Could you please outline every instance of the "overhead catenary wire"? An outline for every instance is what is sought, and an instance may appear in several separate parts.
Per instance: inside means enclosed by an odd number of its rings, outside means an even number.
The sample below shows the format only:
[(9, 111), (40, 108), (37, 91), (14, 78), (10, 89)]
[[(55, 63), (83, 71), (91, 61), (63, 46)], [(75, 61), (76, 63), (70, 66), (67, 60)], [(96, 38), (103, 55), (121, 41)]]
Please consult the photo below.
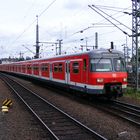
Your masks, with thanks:
[[(23, 34), (34, 24), (36, 20), (34, 20), (33, 23), (30, 24), (23, 32), (17, 39), (17, 40), (21, 37), (22, 37)], [(40, 17), (45, 11), (47, 7), (38, 15)], [(88, 27), (86, 28), (85, 29), (85, 30), (90, 28), (92, 27)], [(56, 1), (57, 0), (54, 0), (52, 3)], [(50, 6), (51, 6), (51, 5), (50, 4)], [(49, 6), (48, 5), (48, 7), (49, 7)], [(94, 27), (95, 27), (95, 26), (94, 25)], [(115, 26), (114, 25), (114, 27), (115, 27)], [(16, 40), (15, 39), (15, 41), (16, 41)]]
[[(93, 23), (92, 26), (89, 26), (76, 32), (74, 32), (73, 34), (70, 35), (70, 37), (78, 33), (83, 33), (85, 31), (92, 28), (95, 28), (95, 27), (101, 27), (101, 26), (95, 26), (96, 25), (104, 24), (105, 25), (105, 23), (101, 23), (104, 22), (106, 19), (104, 19), (96, 23)], [(100, 7), (109, 7), (110, 8), (122, 9), (122, 10), (126, 10), (130, 8), (130, 6), (126, 8), (112, 7), (111, 6), (101, 6), (101, 5), (96, 5), (96, 6), (100, 6)], [(112, 15), (108, 15), (108, 17), (106, 18), (112, 17), (118, 14), (118, 13), (122, 13), (122, 11), (117, 11), (118, 12)], [(120, 15), (116, 17), (117, 18), (124, 16), (124, 14), (122, 15)], [(115, 25), (121, 25), (121, 23)], [(108, 25), (107, 27), (109, 27)], [(124, 12), (123, 12), (124, 13)], [(107, 24), (106, 24), (107, 25)], [(109, 24), (110, 25), (110, 24)], [(94, 26), (93, 26), (94, 25)], [(103, 27), (103, 26), (102, 27)], [(105, 27), (105, 26), (104, 26)], [(114, 27), (115, 27), (115, 26)]]
[(108, 8), (101, 8), (103, 9), (112, 11), (121, 13), (125, 13), (123, 11), (119, 10), (112, 9)]
[[(74, 33), (73, 34), (73, 35), (78, 33), (82, 33), (87, 30), (91, 28), (103, 28), (112, 27), (116, 27), (112, 25), (111, 27), (111, 24), (105, 24), (101, 23), (100, 25), (100, 22), (98, 27), (98, 22), (96, 26), (96, 23), (94, 24), (91, 26), (83, 29)], [(72, 43), (76, 42), (80, 42), (80, 39), (73, 39), (71, 40), (70, 40), (66, 41), (68, 40), (63, 40), (63, 43), (70, 43), (74, 42)], [(88, 39), (95, 36), (96, 35), (90, 35), (92, 36), (87, 36), (87, 40)], [(116, 32), (114, 31), (110, 31), (112, 32), (107, 32), (107, 34), (109, 33)], [(69, 38), (73, 36), (71, 34), (71, 36)], [(121, 24), (116, 24), (119, 25)], [(102, 33), (105, 34), (106, 34), (106, 33)], [(101, 33), (100, 35), (102, 35)]]
[(119, 9), (118, 12), (123, 12), (119, 10), (124, 10), (122, 11), (127, 10), (131, 10), (132, 12), (132, 9), (128, 9), (132, 6), (130, 6), (126, 8), (117, 7), (111, 6), (99, 5), (95, 5), (102, 8), (103, 10), (103, 8), (109, 10)]
[(36, 20), (34, 20), (28, 27), (24, 29), (22, 33), (17, 36), (17, 38), (10, 44), (12, 45), (20, 38), (21, 38), (22, 35), (34, 24)]
[[(106, 18), (113, 17), (121, 12), (119, 10), (117, 13), (110, 15), (108, 15), (110, 16)], [(125, 13), (122, 15), (120, 15), (114, 18), (118, 18), (117, 19), (123, 16), (125, 15), (124, 14), (126, 14), (128, 12), (122, 12)], [(107, 19), (104, 19), (102, 20), (97, 23), (94, 24), (99, 24), (105, 21)], [(129, 7), (128, 8), (124, 8), (124, 10), (128, 9)]]
[[(76, 34), (78, 33), (82, 33), (86, 30), (93, 28), (97, 27), (96, 28), (100, 27), (98, 28), (102, 27), (110, 27), (114, 26), (112, 27), (116, 27), (118, 25), (122, 25), (121, 21), (119, 24), (114, 24), (116, 23), (112, 24), (111, 22), (112, 26), (110, 26), (109, 25), (111, 24), (108, 24), (108, 26), (102, 26), (103, 25), (99, 26), (95, 26), (95, 23), (94, 25), (93, 23), (94, 26), (89, 26), (85, 28), (82, 30), (80, 30), (74, 33), (70, 36), (68, 37), (71, 37)], [(65, 41), (63, 42), (68, 43), (72, 42), (70, 43), (74, 42), (72, 43), (76, 42), (80, 42), (80, 39), (75, 39), (77, 40), (73, 39), (75, 40)], [(109, 18), (114, 15), (117, 15), (119, 13), (124, 13), (124, 12), (120, 10), (118, 11), (116, 12), (118, 13), (114, 13), (116, 14), (105, 16), (108, 18)], [(122, 29), (120, 27), (121, 30), (124, 34), (129, 36), (129, 34)], [(125, 27), (132, 31), (132, 29), (127, 26)], [(125, 10), (129, 8), (119, 8)], [(124, 14), (120, 16), (117, 17), (126, 16)], [(88, 39), (91, 37), (86, 37)], [(90, 36), (92, 37), (95, 35)], [(125, 26), (124, 24), (123, 26)], [(115, 32), (114, 30), (113, 32)], [(119, 29), (119, 26), (118, 27)]]
[[(122, 25), (121, 21), (119, 24), (114, 24), (114, 22), (112, 26), (111, 26), (109, 25), (111, 24), (104, 24), (105, 25), (107, 26), (103, 26), (103, 25), (103, 23), (98, 22), (100, 23), (98, 23), (92, 24), (92, 26), (89, 26), (72, 34), (70, 37), (71, 37), (76, 34), (78, 33), (82, 33), (87, 30), (93, 28), (109, 27), (112, 27), (113, 26), (114, 27), (118, 27), (119, 28), (117, 25)], [(71, 43), (74, 42), (72, 43), (76, 42), (80, 42), (80, 39), (76, 39), (76, 41), (74, 38), (73, 40), (65, 41), (62, 42), (67, 43)], [(108, 15), (107, 18), (108, 18), (117, 14), (123, 11), (116, 11), (118, 12), (112, 15)], [(128, 34), (120, 28), (120, 29), (123, 33), (129, 36), (129, 34)], [(125, 8), (118, 8), (121, 9), (125, 10), (129, 8), (129, 7)], [(93, 35), (89, 37), (86, 38), (90, 39), (88, 38), (95, 36)], [(110, 31), (112, 32), (108, 32), (111, 33), (116, 31)], [(99, 24), (99, 26), (96, 26), (96, 24), (98, 25)], [(110, 7), (113, 8), (115, 7)], [(125, 15), (120, 15), (123, 16)], [(102, 20), (103, 21), (106, 19)], [(105, 7), (107, 7), (106, 5)]]
[[(29, 26), (26, 26), (28, 27), (24, 29), (22, 33), (18, 35), (16, 39), (11, 43), (9, 43), (13, 45), (20, 37), (21, 39), (21, 37), (32, 25), (36, 22), (36, 18)], [(56, 0), (53, 0), (42, 12), (37, 16), (40, 17), (54, 4)]]
[(90, 5), (88, 5), (90, 8), (100, 15), (112, 24), (126, 35), (128, 35), (130, 38), (130, 35), (119, 27), (106, 17), (98, 11), (93, 7)]
[[(90, 40), (96, 35), (92, 35), (88, 36), (84, 38), (85, 37), (82, 38), (74, 39), (66, 41), (64, 39), (63, 43), (67, 44), (68, 43), (72, 43), (81, 42), (81, 39), (85, 40), (85, 38), (89, 40), (90, 38)], [(111, 32), (101, 33), (99, 35), (111, 34), (109, 33), (117, 32), (115, 31), (109, 31)]]
[[(82, 33), (87, 30), (91, 28), (102, 28), (111, 27), (115, 27), (113, 25), (107, 24), (98, 24), (94, 23), (96, 24), (92, 24), (92, 26), (90, 26), (81, 30), (74, 33), (73, 34), (73, 35), (78, 33)], [(118, 24), (116, 25), (120, 25), (122, 24)]]
[[(115, 27), (118, 25), (122, 25), (122, 23), (121, 22), (117, 24), (115, 24), (116, 26), (113, 25), (111, 26), (111, 24), (107, 23), (108, 24), (104, 24), (99, 22), (99, 23), (92, 24), (92, 26), (89, 26), (85, 28), (74, 33), (67, 38), (68, 39), (68, 38), (73, 36), (74, 35), (78, 33), (82, 33), (87, 30), (92, 28), (96, 28), (107, 27)], [(63, 44), (64, 43), (68, 44), (66, 43), (72, 43), (81, 42), (81, 39), (74, 39), (67, 41), (67, 40), (63, 40)], [(120, 13), (125, 13), (122, 11), (128, 9), (129, 7), (125, 8), (119, 8), (122, 9), (116, 12), (118, 13), (114, 13), (116, 14), (106, 16), (107, 18), (111, 18), (109, 17), (116, 15)], [(85, 37), (88, 39), (89, 39), (95, 36), (96, 35), (92, 35), (92, 36)], [(120, 15), (115, 18), (119, 19), (117, 18), (119, 17), (126, 16), (124, 14), (122, 15), (120, 16)], [(108, 32), (111, 33), (116, 31), (110, 31), (112, 32)], [(125, 31), (122, 30), (124, 34)], [(105, 19), (101, 21), (107, 20)], [(130, 35), (126, 33), (128, 36)]]
[(52, 5), (57, 1), (55, 0), (54, 0), (41, 12), (38, 16), (38, 17), (42, 16)]
[[(83, 33), (83, 32), (92, 28), (96, 28), (107, 27), (116, 27), (113, 25), (111, 26), (110, 24), (106, 25), (108, 24), (105, 25), (104, 23), (104, 27), (102, 24), (101, 27), (99, 22), (99, 24), (97, 23), (93, 24), (91, 26), (85, 27), (85, 28), (71, 34), (72, 35), (67, 36), (66, 40), (63, 40), (63, 43), (71, 43), (69, 42), (73, 43), (71, 42), (75, 43), (73, 42), (79, 42), (80, 39), (76, 39), (75, 41), (75, 39), (69, 40), (69, 38), (70, 38), (74, 35), (78, 33)], [(112, 7), (110, 6), (101, 6), (102, 8), (107, 9), (108, 7), (108, 10), (113, 10), (113, 8), (116, 9), (119, 9), (119, 11), (117, 10), (115, 11), (118, 12), (112, 15), (110, 15), (106, 18), (108, 18), (112, 16), (116, 15), (120, 13), (122, 13), (124, 14), (120, 16), (120, 15), (117, 17), (116, 18), (120, 17), (125, 16), (123, 11), (129, 9), (130, 7), (130, 6), (126, 8)], [(118, 23), (120, 24), (114, 24), (116, 25), (120, 25), (123, 23)], [(106, 19), (102, 20), (103, 21)], [(98, 25), (95, 25), (96, 24)]]
[[(75, 39), (67, 41), (62, 42), (64, 43), (69, 43), (80, 42), (81, 40), (81, 38), (77, 39)], [(117, 32), (113, 30), (113, 31), (103, 33), (99, 33), (100, 37), (101, 36), (108, 34), (114, 33)], [(92, 36), (88, 36), (85, 38), (90, 39), (91, 37), (91, 39), (96, 35), (90, 35)]]
[(30, 6), (29, 5), (27, 12), (26, 10), (24, 17), (23, 15), (23, 19), (27, 18), (29, 16), (30, 10), (31, 12), (35, 4), (36, 0), (33, 0)]
[(114, 20), (128, 29), (132, 31), (132, 29), (127, 26), (114, 18), (106, 13), (102, 10), (96, 6), (94, 5), (91, 6), (94, 7), (100, 11)]

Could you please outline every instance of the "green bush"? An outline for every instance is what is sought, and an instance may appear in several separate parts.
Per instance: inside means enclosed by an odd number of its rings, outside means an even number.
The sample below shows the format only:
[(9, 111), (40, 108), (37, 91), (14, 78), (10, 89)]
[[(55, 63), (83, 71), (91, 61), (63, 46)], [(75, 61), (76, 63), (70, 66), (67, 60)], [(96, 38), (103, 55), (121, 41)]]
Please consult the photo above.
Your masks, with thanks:
[(125, 92), (124, 96), (131, 97), (136, 99), (140, 99), (140, 91), (136, 91), (135, 89), (128, 87), (126, 93)]

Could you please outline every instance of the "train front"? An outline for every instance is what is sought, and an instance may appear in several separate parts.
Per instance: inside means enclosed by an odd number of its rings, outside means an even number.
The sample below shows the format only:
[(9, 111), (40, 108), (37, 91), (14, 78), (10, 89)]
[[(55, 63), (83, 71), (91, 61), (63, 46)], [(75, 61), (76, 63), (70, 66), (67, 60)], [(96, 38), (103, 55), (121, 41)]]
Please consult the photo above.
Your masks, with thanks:
[(127, 75), (125, 63), (123, 54), (119, 51), (113, 50), (98, 50), (100, 51), (92, 52), (90, 55), (90, 64), (89, 83), (93, 85), (94, 88), (93, 92), (96, 92), (96, 94), (104, 95), (108, 97), (109, 98), (116, 97), (114, 98), (122, 96), (125, 91), (126, 91), (127, 85)]

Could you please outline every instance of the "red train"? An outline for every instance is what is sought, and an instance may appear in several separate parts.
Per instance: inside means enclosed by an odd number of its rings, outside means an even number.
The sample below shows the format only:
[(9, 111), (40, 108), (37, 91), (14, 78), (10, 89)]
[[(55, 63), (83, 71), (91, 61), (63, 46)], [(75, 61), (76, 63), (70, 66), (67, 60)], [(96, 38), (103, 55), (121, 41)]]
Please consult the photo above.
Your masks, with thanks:
[(125, 91), (127, 87), (127, 75), (123, 54), (119, 51), (115, 50), (99, 49), (100, 50), (95, 50), (88, 52), (68, 55), (62, 56), (58, 56), (51, 58), (41, 59), (37, 59), (25, 61), (16, 62), (8, 64), (0, 64), (0, 71), (17, 74), (21, 75), (26, 76), (40, 80), (59, 86), (79, 91), (84, 94), (104, 95), (108, 97), (113, 97), (122, 96)]

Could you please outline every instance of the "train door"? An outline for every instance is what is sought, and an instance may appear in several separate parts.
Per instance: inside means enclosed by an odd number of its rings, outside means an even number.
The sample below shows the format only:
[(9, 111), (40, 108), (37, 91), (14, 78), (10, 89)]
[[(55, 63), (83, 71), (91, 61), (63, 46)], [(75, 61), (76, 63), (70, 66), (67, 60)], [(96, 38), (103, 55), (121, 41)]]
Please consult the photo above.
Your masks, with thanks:
[(70, 63), (70, 69), (71, 67), (70, 76), (70, 80), (72, 83), (73, 81), (76, 86), (76, 83), (81, 83), (82, 81), (82, 74), (83, 74), (81, 69), (82, 63), (82, 59), (75, 59), (77, 60), (72, 60)]
[(85, 83), (85, 85), (88, 81), (88, 69), (87, 65), (88, 67), (87, 63), (87, 59), (83, 59), (83, 62), (81, 70), (82, 70), (82, 76), (81, 74), (82, 78), (82, 83)]
[(68, 59), (65, 64), (65, 81), (67, 85), (70, 81), (70, 61)]

